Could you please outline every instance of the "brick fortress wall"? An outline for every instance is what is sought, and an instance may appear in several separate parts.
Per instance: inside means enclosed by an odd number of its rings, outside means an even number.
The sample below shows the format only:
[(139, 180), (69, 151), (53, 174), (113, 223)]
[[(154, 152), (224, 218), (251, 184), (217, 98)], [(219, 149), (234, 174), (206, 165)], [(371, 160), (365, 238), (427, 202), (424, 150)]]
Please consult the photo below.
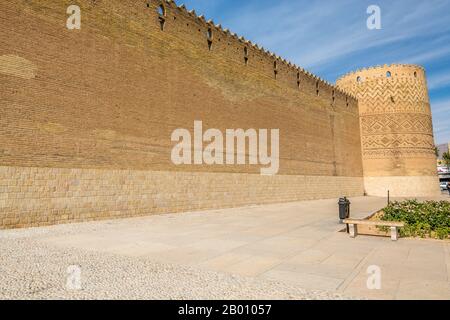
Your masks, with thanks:
[[(304, 70), (249, 42), (172, 2), (163, 2), (165, 13), (162, 18), (158, 13), (159, 1), (87, 0), (69, 1), (18, 0), (0, 2), (0, 87), (0, 228), (33, 226), (116, 217), (126, 217), (158, 213), (239, 206), (275, 202), (363, 195), (363, 186), (358, 107), (356, 99)], [(175, 166), (171, 161), (171, 133), (179, 127), (193, 131), (194, 120), (202, 120), (204, 128), (280, 129), (280, 170), (278, 175), (266, 177), (259, 174), (260, 166), (218, 165)], [(66, 29), (67, 7), (73, 4), (80, 5), (82, 16), (81, 30)], [(165, 25), (161, 31), (161, 17)]]

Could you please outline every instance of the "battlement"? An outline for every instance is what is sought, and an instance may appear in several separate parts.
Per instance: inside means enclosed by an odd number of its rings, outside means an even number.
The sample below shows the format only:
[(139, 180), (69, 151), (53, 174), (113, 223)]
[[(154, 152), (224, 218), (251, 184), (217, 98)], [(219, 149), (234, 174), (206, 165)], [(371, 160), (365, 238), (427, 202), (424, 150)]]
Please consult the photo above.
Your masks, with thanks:
[(173, 34), (183, 32), (177, 25), (183, 24), (191, 29), (183, 30), (193, 34), (197, 43), (213, 53), (226, 54), (235, 62), (240, 63), (245, 67), (254, 68), (265, 75), (290, 88), (304, 90), (316, 95), (329, 98), (332, 106), (342, 106), (357, 109), (357, 101), (356, 97), (340, 88), (283, 58), (259, 45), (236, 34), (211, 20), (206, 19), (203, 15), (199, 15), (193, 10), (188, 10), (184, 4), (179, 6), (173, 0), (145, 0), (146, 5), (161, 31)]
[(376, 79), (377, 80), (381, 78), (416, 78), (420, 80), (425, 80), (425, 68), (419, 65), (409, 64), (393, 64), (389, 65), (385, 64), (386, 65), (381, 65), (363, 68), (348, 73), (338, 78), (336, 82), (338, 85), (343, 83), (352, 82), (361, 82), (368, 81)]

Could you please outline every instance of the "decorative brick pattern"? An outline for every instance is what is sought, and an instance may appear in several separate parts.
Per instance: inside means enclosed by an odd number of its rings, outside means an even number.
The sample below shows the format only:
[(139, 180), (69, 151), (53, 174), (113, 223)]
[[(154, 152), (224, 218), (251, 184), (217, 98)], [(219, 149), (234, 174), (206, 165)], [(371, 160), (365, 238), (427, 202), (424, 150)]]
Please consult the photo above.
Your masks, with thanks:
[(432, 120), (427, 87), (425, 71), (422, 67), (411, 65), (388, 65), (360, 70), (340, 78), (336, 83), (339, 87), (353, 94), (358, 98), (360, 115), (362, 151), (366, 192), (370, 195), (376, 195), (385, 196), (390, 189), (392, 196), (427, 196), (431, 194), (439, 194), (437, 179)]
[(366, 69), (345, 76), (338, 80), (338, 86), (352, 93), (358, 98), (361, 118), (361, 130), (363, 153), (363, 157), (377, 155), (381, 158), (390, 158), (394, 149), (399, 155), (403, 150), (405, 157), (410, 157), (415, 149), (419, 155), (423, 155), (426, 149), (430, 155), (434, 155), (434, 145), (432, 121), (425, 75), (423, 68), (411, 65), (393, 65)]
[(367, 69), (350, 74), (338, 80), (338, 85), (342, 88), (353, 94), (358, 98), (361, 118), (361, 130), (363, 153), (363, 157), (371, 157), (375, 155), (380, 158), (390, 158), (394, 149), (399, 154), (405, 150), (404, 157), (410, 157), (414, 150), (418, 150), (418, 155), (423, 155), (426, 149), (430, 155), (434, 155), (434, 145), (432, 121), (424, 69), (418, 66), (398, 65)]

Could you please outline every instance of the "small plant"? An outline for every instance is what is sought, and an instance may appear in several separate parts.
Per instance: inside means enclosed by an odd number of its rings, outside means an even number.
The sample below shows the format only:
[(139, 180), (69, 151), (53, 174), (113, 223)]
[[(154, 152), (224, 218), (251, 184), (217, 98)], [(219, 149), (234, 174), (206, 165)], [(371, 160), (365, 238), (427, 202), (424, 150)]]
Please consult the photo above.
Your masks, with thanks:
[(436, 145), (434, 148), (434, 149), (436, 157), (439, 157), (440, 153), (439, 149)]
[(449, 152), (445, 152), (443, 155), (443, 162), (445, 166), (450, 169), (450, 150)]
[(450, 202), (442, 201), (438, 202), (434, 201), (419, 202), (416, 200), (410, 200), (402, 202), (394, 202), (384, 209), (384, 213), (380, 220), (387, 221), (398, 221), (405, 222), (405, 227), (400, 230), (400, 235), (408, 237), (434, 238), (443, 239), (447, 239), (450, 235)]

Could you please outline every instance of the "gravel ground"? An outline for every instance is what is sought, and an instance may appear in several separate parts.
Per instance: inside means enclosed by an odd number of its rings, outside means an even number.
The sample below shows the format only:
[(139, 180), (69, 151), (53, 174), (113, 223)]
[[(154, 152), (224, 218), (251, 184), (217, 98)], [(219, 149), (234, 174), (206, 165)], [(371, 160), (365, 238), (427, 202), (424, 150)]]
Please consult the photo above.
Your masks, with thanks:
[[(55, 234), (76, 232), (77, 226), (72, 225), (36, 229), (0, 231), (0, 299), (157, 299), (273, 299), (349, 299), (336, 293), (309, 291), (284, 283), (254, 278), (247, 278), (197, 269), (191, 267), (158, 263), (142, 258), (135, 258), (116, 255), (83, 251), (76, 249), (63, 249), (46, 245), (39, 241), (39, 236), (50, 233)], [(81, 290), (69, 290), (66, 285), (69, 266), (79, 266), (81, 271)], [(99, 223), (91, 223), (90, 229), (98, 227)]]

